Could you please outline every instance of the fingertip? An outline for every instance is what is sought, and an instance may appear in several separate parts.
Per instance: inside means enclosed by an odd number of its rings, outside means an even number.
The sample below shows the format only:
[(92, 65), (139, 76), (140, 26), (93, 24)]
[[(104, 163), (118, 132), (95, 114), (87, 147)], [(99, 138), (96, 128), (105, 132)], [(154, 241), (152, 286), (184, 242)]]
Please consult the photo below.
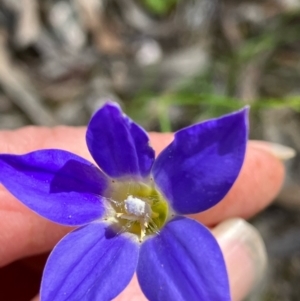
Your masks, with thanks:
[(267, 265), (267, 255), (264, 243), (258, 231), (251, 225), (242, 219), (237, 218), (227, 220), (220, 224), (212, 231), (219, 243), (223, 253), (227, 268), (229, 279), (232, 301), (241, 301), (259, 284), (265, 273)]
[(286, 161), (295, 157), (296, 155), (296, 151), (292, 148), (291, 147), (276, 143), (265, 141), (252, 140), (251, 142), (251, 146), (258, 149), (263, 150), (270, 154), (271, 154), (281, 161)]

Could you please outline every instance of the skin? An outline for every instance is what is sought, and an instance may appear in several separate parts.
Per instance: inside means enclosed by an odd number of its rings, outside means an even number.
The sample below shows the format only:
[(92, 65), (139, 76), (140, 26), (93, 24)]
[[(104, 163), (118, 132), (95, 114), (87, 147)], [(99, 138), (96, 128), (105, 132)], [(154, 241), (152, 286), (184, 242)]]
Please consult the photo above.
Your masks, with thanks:
[[(17, 200), (0, 185), (0, 273), (1, 293), (3, 297), (3, 288), (6, 299), (22, 301), (30, 300), (30, 297), (24, 297), (38, 291), (39, 279), (46, 256), (40, 255), (50, 251), (53, 247), (71, 228), (57, 225), (37, 215)], [(249, 218), (265, 208), (274, 198), (279, 191), (283, 181), (284, 169), (281, 161), (271, 154), (266, 147), (262, 148), (258, 141), (248, 143), (247, 153), (244, 164), (240, 174), (234, 185), (223, 201), (211, 209), (192, 217), (211, 227), (231, 217)], [(23, 154), (35, 150), (46, 148), (56, 148), (68, 150), (93, 161), (87, 149), (85, 142), (85, 128), (60, 127), (48, 128), (28, 127), (13, 131), (0, 131), (0, 153)], [(173, 134), (150, 133), (151, 145), (158, 153), (172, 141)], [(134, 280), (122, 295), (116, 299), (119, 301), (128, 300), (143, 300), (137, 288), (137, 284)], [(41, 256), (28, 259), (23, 258), (39, 255)], [(20, 291), (20, 296), (16, 295), (16, 291)], [(237, 291), (240, 288), (232, 288)]]

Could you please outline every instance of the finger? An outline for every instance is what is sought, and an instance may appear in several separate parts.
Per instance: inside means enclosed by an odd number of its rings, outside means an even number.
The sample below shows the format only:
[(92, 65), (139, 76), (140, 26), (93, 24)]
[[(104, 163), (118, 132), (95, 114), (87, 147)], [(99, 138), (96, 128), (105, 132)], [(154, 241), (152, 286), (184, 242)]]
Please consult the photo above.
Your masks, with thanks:
[(213, 233), (217, 239), (222, 249), (227, 268), (230, 283), (231, 295), (233, 301), (238, 301), (242, 300), (258, 285), (265, 274), (267, 266), (267, 255), (264, 243), (258, 231), (253, 226), (242, 219), (238, 218), (233, 218), (223, 222), (213, 229)]
[[(204, 223), (211, 225), (231, 216), (240, 216), (244, 217), (254, 214), (269, 203), (279, 190), (283, 177), (283, 168), (280, 161), (266, 150), (259, 149), (250, 142), (244, 166), (238, 179), (232, 190), (216, 208), (196, 216)], [(0, 191), (0, 267), (19, 258), (45, 252), (51, 249), (64, 234), (68, 232), (70, 228), (59, 226), (40, 217), (32, 212), (13, 197), (3, 188)], [(85, 143), (85, 128), (58, 127), (54, 129), (29, 127), (14, 131), (0, 132), (0, 153), (8, 152), (19, 154), (42, 148), (59, 148), (71, 151), (87, 158), (91, 159)], [(152, 146), (159, 151), (172, 141), (172, 134), (159, 134), (151, 133)]]
[[(249, 293), (259, 282), (264, 274), (267, 261), (265, 248), (262, 240), (260, 236), (253, 226), (241, 219), (232, 219), (224, 222), (217, 226), (213, 231), (213, 233), (217, 239), (221, 247), (226, 264), (229, 277), (232, 301), (242, 301)], [(136, 276), (134, 276), (127, 288), (113, 301), (148, 301), (140, 289)], [(35, 297), (32, 301), (39, 301), (39, 297)]]

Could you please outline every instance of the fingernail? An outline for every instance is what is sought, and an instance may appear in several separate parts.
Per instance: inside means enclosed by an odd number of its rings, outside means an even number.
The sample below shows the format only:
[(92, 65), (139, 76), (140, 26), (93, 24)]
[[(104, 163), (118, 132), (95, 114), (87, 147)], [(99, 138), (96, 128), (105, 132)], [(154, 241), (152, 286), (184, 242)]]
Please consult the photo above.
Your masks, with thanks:
[(252, 141), (252, 146), (254, 146), (256, 148), (262, 149), (268, 152), (269, 152), (276, 157), (281, 160), (284, 161), (294, 158), (296, 156), (296, 152), (293, 148), (280, 144), (264, 141)]
[(213, 229), (213, 233), (217, 239), (223, 252), (229, 276), (231, 293), (233, 301), (239, 301), (245, 298), (261, 280), (266, 270), (267, 264), (267, 257), (264, 243), (258, 231), (251, 225), (242, 219), (238, 218), (234, 218), (223, 222)]

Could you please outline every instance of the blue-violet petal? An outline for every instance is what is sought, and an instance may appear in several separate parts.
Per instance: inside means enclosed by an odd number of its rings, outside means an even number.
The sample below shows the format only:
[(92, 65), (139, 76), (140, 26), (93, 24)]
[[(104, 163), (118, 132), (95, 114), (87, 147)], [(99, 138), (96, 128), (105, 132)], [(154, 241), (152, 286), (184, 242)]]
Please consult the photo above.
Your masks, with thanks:
[(120, 177), (132, 175), (142, 177), (146, 177), (149, 173), (154, 160), (154, 151), (149, 145), (149, 139), (147, 134), (143, 129), (122, 113), (118, 105), (111, 103), (107, 103), (93, 116), (88, 126), (86, 137), (88, 147), (94, 159), (105, 173), (112, 177)]
[(174, 141), (161, 153), (155, 162), (153, 168), (153, 174), (156, 183), (167, 199), (170, 201), (171, 205), (176, 212), (182, 214), (188, 214), (200, 212), (210, 208), (218, 203), (229, 191), (236, 179), (241, 169), (244, 159), (248, 134), (248, 108), (244, 109), (217, 119), (208, 120), (208, 121), (194, 125), (179, 131), (175, 135)]
[(50, 149), (36, 151), (23, 155), (12, 155), (4, 154), (0, 155), (0, 181), (14, 196), (31, 209), (42, 216), (60, 224), (71, 225), (81, 225), (92, 221), (102, 216), (105, 209), (103, 200), (101, 195), (107, 186), (107, 180), (105, 175), (96, 167), (86, 160), (74, 154), (61, 150)]
[(54, 249), (49, 257), (44, 271), (41, 289), (41, 301), (48, 301), (107, 301), (111, 300), (119, 294), (127, 285), (130, 281), (135, 271), (138, 258), (139, 244), (125, 234), (118, 234), (105, 223), (94, 222), (72, 232), (63, 238)]
[(138, 279), (142, 290), (149, 301), (164, 301), (168, 300), (185, 301), (230, 301), (230, 294), (228, 278), (224, 260), (219, 245), (208, 229), (194, 220), (182, 217), (177, 217), (166, 224), (159, 234), (145, 241), (141, 247), (139, 260), (137, 270)]

